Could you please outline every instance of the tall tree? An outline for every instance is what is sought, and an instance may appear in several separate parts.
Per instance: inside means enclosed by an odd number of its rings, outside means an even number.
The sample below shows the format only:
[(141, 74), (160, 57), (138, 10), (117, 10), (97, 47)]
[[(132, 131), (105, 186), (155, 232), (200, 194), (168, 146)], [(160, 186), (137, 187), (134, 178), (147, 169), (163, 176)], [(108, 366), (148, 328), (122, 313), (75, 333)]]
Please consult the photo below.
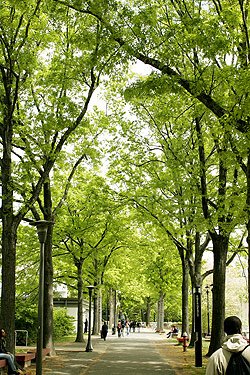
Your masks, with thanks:
[[(84, 287), (89, 283), (93, 284), (99, 289), (103, 283), (104, 274), (113, 253), (125, 246), (125, 239), (127, 235), (126, 226), (124, 221), (119, 213), (119, 208), (116, 208), (109, 188), (105, 183), (102, 177), (98, 176), (91, 176), (87, 174), (80, 174), (74, 180), (74, 187), (71, 191), (68, 201), (64, 206), (55, 229), (57, 242), (55, 244), (58, 249), (60, 257), (64, 252), (68, 253), (71, 260), (78, 271), (69, 276), (77, 280), (78, 306), (78, 325), (76, 341), (83, 341), (83, 315), (82, 306)], [(96, 308), (95, 310), (95, 322), (94, 327), (99, 327)], [(100, 330), (95, 329), (95, 334), (99, 333)], [(94, 299), (96, 302), (96, 293)]]
[[(2, 281), (1, 318), (2, 324), (9, 333), (9, 346), (12, 351), (14, 347), (15, 276), (16, 246), (17, 229), (21, 221), (35, 203), (48, 176), (60, 154), (68, 144), (72, 135), (81, 124), (87, 133), (89, 124), (84, 118), (92, 96), (99, 83), (100, 75), (109, 72), (112, 68), (114, 51), (104, 46), (106, 40), (99, 22), (88, 16), (72, 17), (67, 9), (57, 9), (54, 4), (38, 1), (8, 1), (1, 5), (1, 28), (0, 83), (2, 91), (0, 107), (2, 148), (1, 173), (2, 185), (2, 199), (1, 216), (3, 224), (2, 231)], [(14, 154), (20, 163), (12, 160)], [(18, 196), (18, 206), (14, 203)]]
[[(239, 137), (249, 134), (249, 85), (244, 83), (248, 76), (249, 50), (248, 19), (250, 2), (241, 0), (233, 2), (225, 0), (216, 1), (210, 0), (203, 0), (196, 2), (186, 0), (182, 2), (175, 0), (168, 1), (164, 0), (146, 1), (142, 2), (138, 0), (126, 4), (122, 1), (98, 4), (94, 0), (80, 5), (66, 2), (83, 13), (92, 14), (100, 20), (110, 33), (112, 40), (116, 41), (127, 55), (137, 59), (153, 67), (172, 87), (172, 92), (177, 92), (181, 95), (185, 92), (208, 110), (210, 116), (217, 118), (221, 126)], [(218, 262), (218, 268), (215, 273), (224, 271), (228, 242), (225, 238), (218, 241), (218, 237), (214, 234), (214, 255)], [(216, 334), (217, 338), (211, 342), (210, 353), (217, 349), (221, 340), (223, 332), (223, 326), (224, 304), (220, 308), (219, 328)], [(226, 170), (221, 163), (220, 168), (221, 178), (225, 180), (225, 174)], [(218, 297), (223, 294), (224, 282), (218, 286)], [(223, 266), (219, 259), (224, 259)], [(249, 205), (247, 211), (249, 216)]]

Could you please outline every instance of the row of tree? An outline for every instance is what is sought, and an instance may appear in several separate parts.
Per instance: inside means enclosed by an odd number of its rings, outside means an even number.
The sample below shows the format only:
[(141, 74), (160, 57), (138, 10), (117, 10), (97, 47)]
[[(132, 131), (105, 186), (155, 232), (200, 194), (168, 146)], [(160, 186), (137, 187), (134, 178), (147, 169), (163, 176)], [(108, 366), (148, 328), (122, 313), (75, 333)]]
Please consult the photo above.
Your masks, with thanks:
[[(10, 333), (10, 348), (14, 347), (16, 246), (18, 229), (22, 220), (44, 219), (57, 223), (54, 246), (59, 255), (66, 252), (72, 256), (78, 272), (79, 299), (82, 298), (82, 269), (85, 258), (93, 257), (90, 268), (91, 280), (101, 286), (106, 265), (117, 249), (132, 248), (134, 227), (129, 223), (135, 221), (145, 228), (153, 224), (156, 235), (161, 241), (161, 246), (158, 242), (160, 259), (166, 249), (172, 249), (169, 240), (174, 244), (178, 252), (182, 271), (182, 316), (183, 330), (188, 331), (189, 320), (188, 309), (189, 274), (193, 286), (200, 286), (206, 274), (202, 275), (202, 256), (209, 242), (212, 241), (214, 258), (213, 319), (210, 353), (219, 347), (223, 332), (223, 322), (225, 315), (225, 274), (231, 242), (233, 253), (242, 247), (241, 237), (235, 246), (235, 230), (245, 226), (250, 232), (249, 207), (250, 192), (249, 143), (249, 96), (248, 77), (249, 71), (248, 2), (243, 0), (232, 2), (224, 0), (197, 1), (189, 0), (122, 1), (83, 1), (9, 0), (1, 4), (0, 54), (1, 90), (0, 102), (1, 170), (2, 200), (1, 212), (2, 228), (2, 277), (1, 322)], [(112, 132), (112, 145), (107, 145), (110, 157), (108, 176), (112, 182), (112, 204), (97, 206), (72, 195), (73, 202), (64, 204), (70, 188), (76, 193), (81, 188), (82, 182), (73, 181), (74, 175), (84, 159), (88, 158), (94, 165), (100, 158), (101, 149), (97, 141), (108, 132)], [(45, 309), (45, 346), (53, 346), (53, 273), (52, 250), (54, 233), (50, 226), (46, 246)], [(110, 101), (108, 114), (101, 113), (97, 108), (88, 112), (90, 101), (100, 83), (107, 88), (106, 100)], [(139, 60), (153, 68), (151, 74), (131, 80), (126, 74), (129, 63)], [(165, 287), (173, 269), (164, 261), (162, 280)], [(85, 186), (84, 198), (93, 193), (99, 196), (101, 190), (94, 192)], [(127, 102), (133, 117), (125, 116)], [(97, 221), (92, 221), (92, 210), (98, 213)], [(130, 207), (122, 210), (116, 207)], [(165, 291), (160, 290), (163, 299)]]

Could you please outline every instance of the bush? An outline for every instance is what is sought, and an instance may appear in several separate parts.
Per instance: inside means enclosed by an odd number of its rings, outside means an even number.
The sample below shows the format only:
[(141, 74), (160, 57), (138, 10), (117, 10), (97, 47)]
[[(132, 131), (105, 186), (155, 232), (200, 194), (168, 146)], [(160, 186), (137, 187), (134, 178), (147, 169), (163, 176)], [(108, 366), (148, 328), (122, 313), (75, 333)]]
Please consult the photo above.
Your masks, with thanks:
[[(37, 305), (29, 303), (28, 300), (19, 299), (16, 304), (15, 321), (15, 330), (28, 330), (28, 345), (36, 343), (37, 337), (37, 325), (38, 321), (37, 312)], [(54, 338), (59, 339), (63, 337), (72, 333), (75, 329), (74, 324), (74, 318), (66, 314), (66, 309), (58, 309), (54, 311)], [(25, 341), (25, 337), (20, 331), (17, 336), (17, 345), (24, 345), (24, 341), (19, 343), (20, 340)]]
[[(37, 332), (37, 324), (38, 320), (37, 313), (37, 305), (33, 303), (30, 303), (28, 300), (22, 299), (17, 298), (16, 308), (15, 315), (15, 329), (18, 330), (27, 330), (28, 332), (28, 345), (32, 344), (36, 342)], [(21, 339), (23, 335), (19, 332), (17, 336), (17, 345), (25, 344), (23, 343), (18, 343), (20, 337)]]
[(55, 339), (59, 339), (65, 336), (72, 334), (74, 330), (75, 329), (74, 324), (75, 319), (71, 316), (67, 315), (66, 309), (61, 308), (63, 309), (58, 309), (54, 310), (54, 337)]

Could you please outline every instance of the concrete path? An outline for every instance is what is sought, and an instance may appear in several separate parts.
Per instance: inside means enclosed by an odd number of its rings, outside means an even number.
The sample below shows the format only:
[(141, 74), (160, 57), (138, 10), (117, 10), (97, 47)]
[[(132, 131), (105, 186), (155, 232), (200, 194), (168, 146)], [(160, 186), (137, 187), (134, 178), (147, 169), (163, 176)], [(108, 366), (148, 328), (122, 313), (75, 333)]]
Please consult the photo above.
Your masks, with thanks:
[(47, 358), (43, 365), (43, 375), (125, 375), (140, 375), (155, 374), (174, 375), (175, 373), (167, 362), (167, 360), (160, 355), (157, 348), (161, 342), (163, 346), (166, 342), (166, 338), (153, 332), (145, 331), (138, 333), (132, 333), (128, 336), (118, 338), (109, 334), (106, 342), (98, 337), (92, 338), (93, 352), (85, 352), (86, 344), (72, 343), (60, 346), (56, 346), (57, 356)]

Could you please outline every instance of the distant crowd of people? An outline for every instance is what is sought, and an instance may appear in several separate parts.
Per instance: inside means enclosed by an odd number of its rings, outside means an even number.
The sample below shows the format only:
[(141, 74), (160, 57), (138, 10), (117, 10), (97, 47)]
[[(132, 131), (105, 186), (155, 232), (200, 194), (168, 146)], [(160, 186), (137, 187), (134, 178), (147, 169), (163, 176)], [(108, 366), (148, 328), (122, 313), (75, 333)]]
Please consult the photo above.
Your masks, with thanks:
[[(127, 335), (127, 337), (130, 333), (131, 332), (140, 332), (141, 328), (145, 327), (144, 326), (144, 323), (139, 322), (135, 321), (123, 320), (119, 321), (116, 327), (118, 337), (123, 337), (121, 336)], [(107, 322), (104, 322), (101, 331), (101, 336), (105, 341), (107, 336), (108, 331), (108, 327)], [(114, 327), (113, 326), (113, 328), (112, 330), (114, 335), (115, 331)]]
[(140, 332), (141, 327), (144, 327), (144, 323), (134, 321), (122, 320), (120, 321), (119, 321), (117, 325), (117, 329), (118, 337), (124, 336), (124, 331), (126, 335), (129, 335), (131, 331), (135, 333), (137, 328), (137, 332)]

